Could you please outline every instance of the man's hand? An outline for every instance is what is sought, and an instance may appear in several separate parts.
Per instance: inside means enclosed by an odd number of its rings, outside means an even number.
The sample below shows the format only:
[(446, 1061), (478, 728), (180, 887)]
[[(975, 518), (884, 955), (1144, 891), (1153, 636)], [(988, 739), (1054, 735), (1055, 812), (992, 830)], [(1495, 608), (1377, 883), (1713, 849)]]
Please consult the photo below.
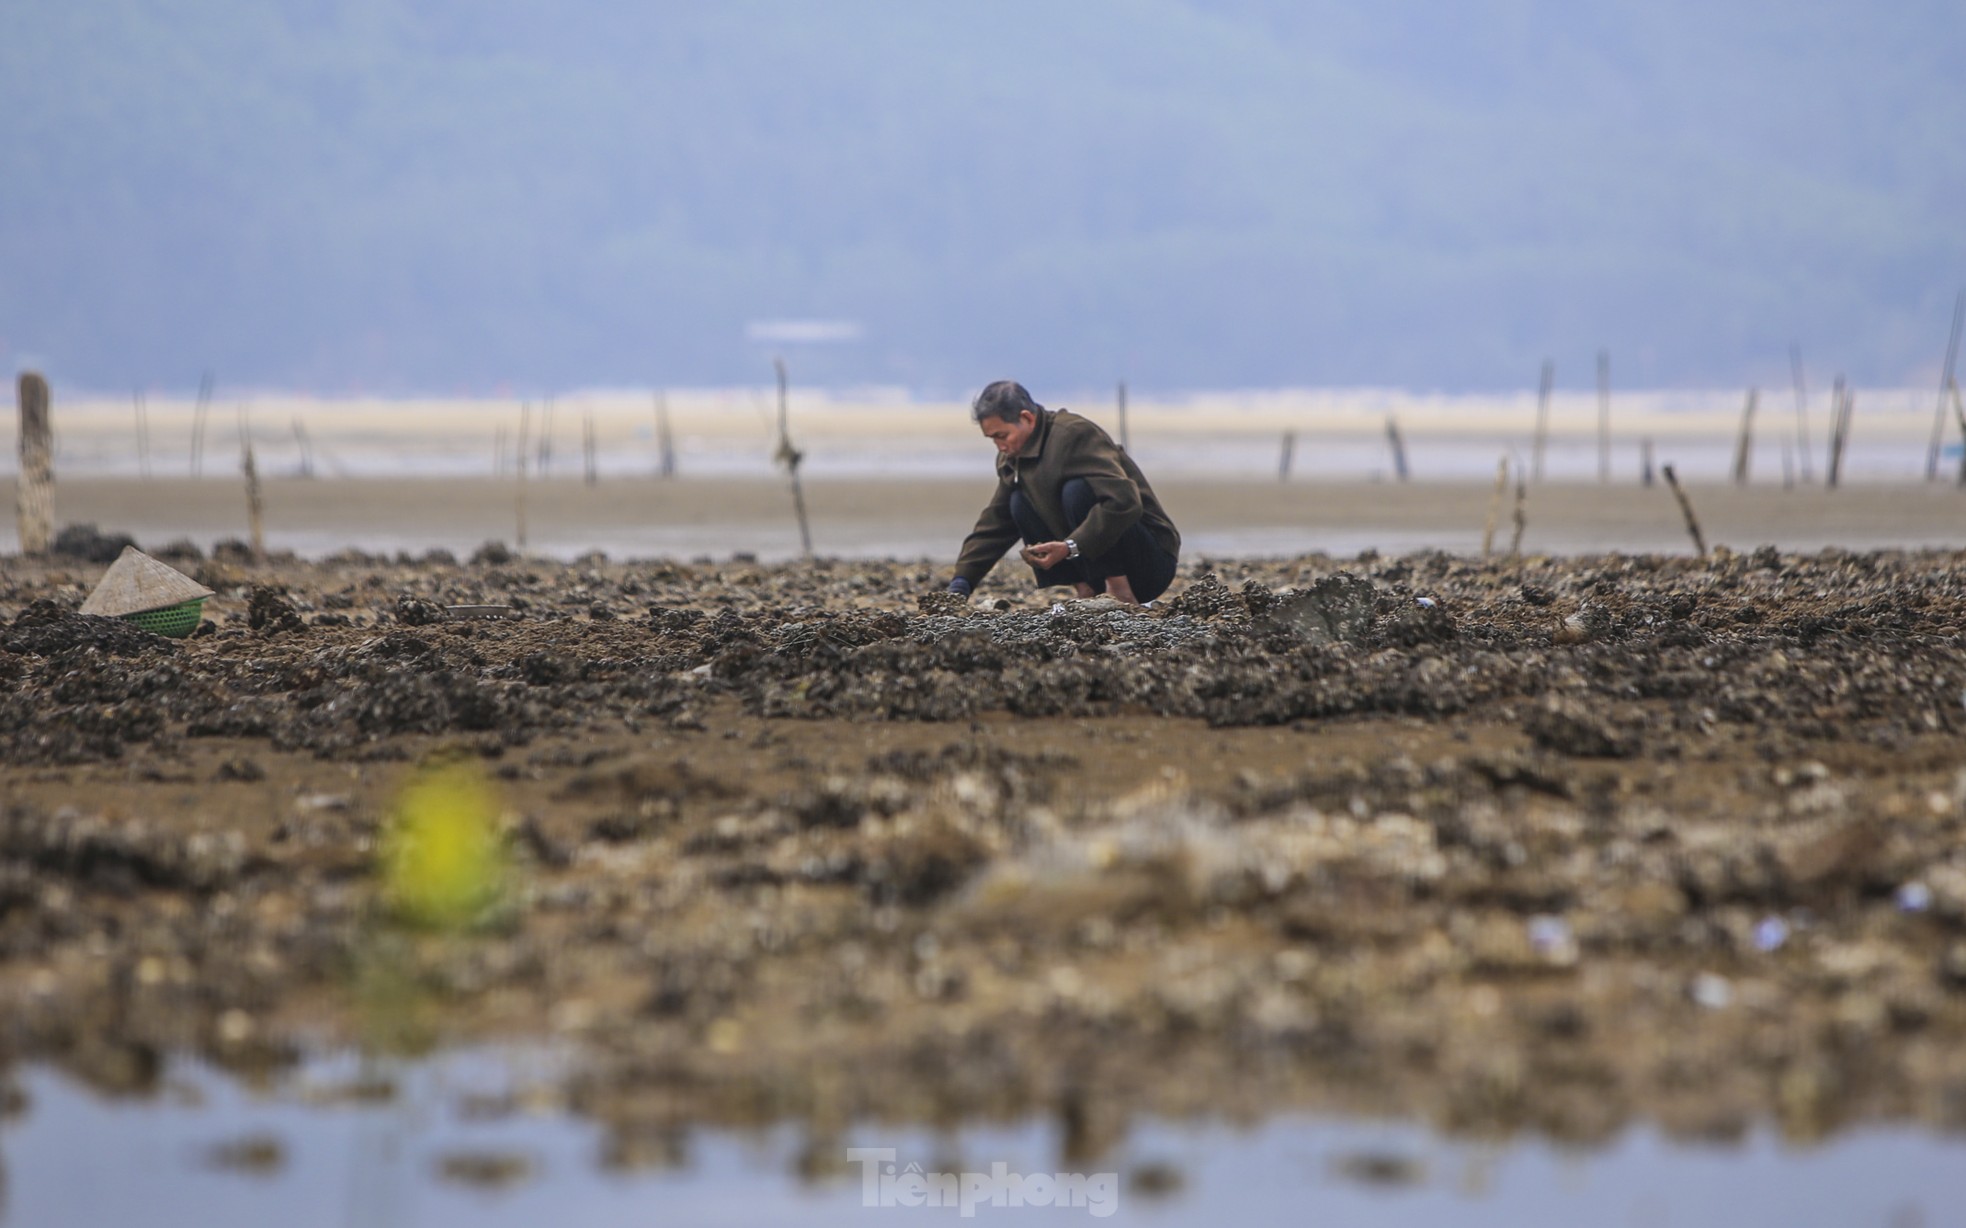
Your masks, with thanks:
[(1067, 560), (1069, 553), (1069, 547), (1062, 540), (1034, 545), (1023, 549), (1020, 556), (1028, 563), (1034, 566), (1046, 569), (1052, 568)]

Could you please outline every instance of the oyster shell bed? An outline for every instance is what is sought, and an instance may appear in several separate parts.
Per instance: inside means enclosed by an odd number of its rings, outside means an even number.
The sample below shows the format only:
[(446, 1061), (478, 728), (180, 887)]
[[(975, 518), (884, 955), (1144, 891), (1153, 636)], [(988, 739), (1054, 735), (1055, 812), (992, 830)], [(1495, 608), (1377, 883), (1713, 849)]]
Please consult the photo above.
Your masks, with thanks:
[[(1966, 1129), (1966, 556), (1899, 553), (1475, 560), (1444, 555), (1194, 562), (1155, 609), (1035, 595), (1008, 567), (970, 604), (939, 594), (941, 571), (920, 563), (547, 563), (488, 548), (475, 559), (171, 560), (217, 591), (210, 625), (181, 643), (74, 612), (100, 568), (0, 560), (0, 1045), (9, 1059), (50, 1058), (108, 1090), (146, 1091), (173, 1052), (258, 1072), (352, 1041), (387, 1050), (504, 1037), (566, 1043), (567, 1074), (534, 1094), (605, 1123), (609, 1164), (667, 1164), (692, 1123), (805, 1122), (813, 1168), (836, 1164), (838, 1130), (867, 1119), (936, 1124), (1057, 1114), (1069, 1159), (1096, 1158), (1141, 1114), (1250, 1117), (1291, 1107), (1420, 1117), (1459, 1132), (1598, 1141), (1641, 1119), (1682, 1135), (1733, 1137), (1761, 1120), (1806, 1139), (1864, 1119)], [(378, 888), (375, 849), (393, 797), (420, 760), (470, 756), (497, 785), (516, 873), (508, 897), (469, 935), (423, 934), (392, 919)], [(512, 605), (514, 621), (452, 620), (448, 605)]]

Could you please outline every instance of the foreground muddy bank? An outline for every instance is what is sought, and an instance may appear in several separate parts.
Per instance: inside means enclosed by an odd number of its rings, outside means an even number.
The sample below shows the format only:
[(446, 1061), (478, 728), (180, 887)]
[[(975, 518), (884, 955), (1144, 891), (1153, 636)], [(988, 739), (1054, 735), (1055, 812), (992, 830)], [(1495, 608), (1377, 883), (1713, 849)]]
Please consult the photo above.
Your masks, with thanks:
[[(1965, 587), (1954, 555), (1840, 554), (1474, 562), (1442, 556), (1199, 566), (1148, 613), (1036, 598), (919, 601), (937, 578), (915, 565), (543, 564), (489, 555), (474, 562), (179, 563), (219, 592), (209, 633), (178, 644), (69, 614), (99, 567), (4, 565), (0, 606), (0, 1011), (12, 1055), (53, 1057), (107, 1087), (144, 1088), (165, 1052), (190, 1048), (242, 1067), (284, 1062), (299, 1046), (549, 1035), (576, 1041), (582, 1060), (559, 1094), (611, 1126), (616, 1161), (658, 1164), (689, 1123), (800, 1119), (818, 1144), (853, 1120), (954, 1121), (1058, 1113), (1071, 1151), (1094, 1156), (1138, 1112), (1248, 1115), (1298, 1105), (1421, 1116), (1459, 1130), (1602, 1139), (1637, 1117), (1683, 1132), (1731, 1134), (1764, 1117), (1803, 1138), (1878, 1117), (1966, 1126)], [(417, 934), (391, 922), (376, 892), (375, 843), (403, 780), (429, 755), (467, 755), (496, 781), (517, 873), (511, 895), (467, 937)], [(518, 621), (456, 621), (446, 605), (514, 605)]]

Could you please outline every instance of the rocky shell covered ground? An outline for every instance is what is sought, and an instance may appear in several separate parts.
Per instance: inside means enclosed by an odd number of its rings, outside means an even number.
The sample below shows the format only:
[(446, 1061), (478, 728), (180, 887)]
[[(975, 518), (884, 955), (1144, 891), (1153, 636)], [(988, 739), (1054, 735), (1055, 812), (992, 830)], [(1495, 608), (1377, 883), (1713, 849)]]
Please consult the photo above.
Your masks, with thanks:
[[(1761, 1120), (1803, 1139), (1868, 1119), (1966, 1129), (1966, 556), (1902, 553), (1478, 560), (1441, 555), (1190, 562), (1167, 599), (1146, 611), (1037, 593), (1008, 565), (969, 603), (939, 594), (940, 572), (916, 563), (546, 563), (488, 546), (469, 561), (340, 555), (318, 563), (159, 552), (218, 593), (205, 626), (182, 642), (75, 613), (101, 562), (0, 560), (0, 1043), (9, 1059), (52, 1058), (103, 1088), (141, 1093), (179, 1051), (255, 1072), (351, 1042), (384, 1052), (501, 1037), (562, 1042), (572, 1057), (547, 1096), (606, 1123), (610, 1164), (673, 1163), (694, 1123), (803, 1122), (815, 1171), (838, 1163), (837, 1131), (868, 1118), (936, 1124), (1056, 1114), (1072, 1161), (1100, 1156), (1139, 1113), (1249, 1117), (1289, 1107), (1417, 1116), (1458, 1132), (1598, 1141), (1641, 1119), (1696, 1137), (1734, 1137)], [(497, 790), (509, 885), (466, 932), (428, 933), (391, 911), (376, 865), (394, 799), (422, 763), (474, 763)], [(466, 618), (449, 607), (491, 605), (513, 618)]]

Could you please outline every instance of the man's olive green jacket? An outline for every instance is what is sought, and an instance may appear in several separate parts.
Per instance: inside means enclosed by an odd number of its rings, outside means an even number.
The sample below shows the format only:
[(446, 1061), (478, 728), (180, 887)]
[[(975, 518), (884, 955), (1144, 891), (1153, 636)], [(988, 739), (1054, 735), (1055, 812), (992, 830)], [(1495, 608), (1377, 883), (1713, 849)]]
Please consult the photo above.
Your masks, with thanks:
[[(1102, 557), (1132, 525), (1142, 524), (1160, 547), (1171, 555), (1179, 555), (1180, 537), (1139, 468), (1096, 423), (1066, 410), (1042, 411), (1038, 422), (1024, 447), (1015, 457), (997, 457), (998, 490), (963, 543), (955, 574), (975, 586), (1021, 536), (1010, 512), (1011, 493), (1020, 489), (1053, 532), (1053, 541), (1074, 540), (1083, 559)], [(1059, 494), (1064, 482), (1073, 478), (1086, 479), (1098, 501), (1082, 524), (1066, 524)]]

